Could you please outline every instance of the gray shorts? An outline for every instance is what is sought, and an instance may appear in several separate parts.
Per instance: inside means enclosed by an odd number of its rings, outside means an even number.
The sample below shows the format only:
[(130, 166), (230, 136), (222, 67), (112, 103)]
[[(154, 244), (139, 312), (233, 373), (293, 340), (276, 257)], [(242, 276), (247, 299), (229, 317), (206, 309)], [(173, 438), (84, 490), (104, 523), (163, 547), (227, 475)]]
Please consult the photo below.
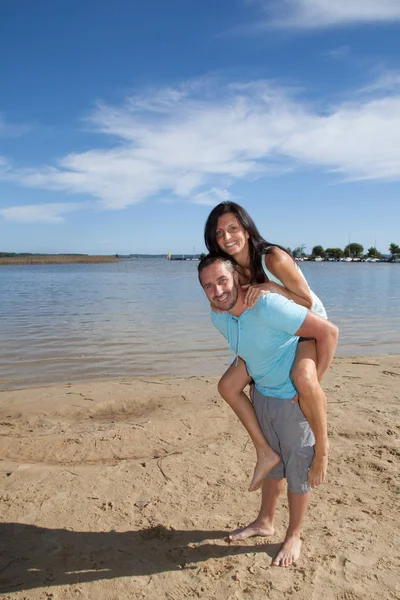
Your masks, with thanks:
[(284, 399), (264, 396), (254, 388), (253, 402), (257, 417), (265, 437), (272, 448), (281, 457), (281, 462), (271, 470), (267, 477), (275, 479), (287, 478), (288, 489), (295, 494), (304, 494), (312, 490), (307, 484), (308, 473), (314, 454), (315, 439), (311, 428), (300, 407), (298, 402), (293, 403), (291, 399)]

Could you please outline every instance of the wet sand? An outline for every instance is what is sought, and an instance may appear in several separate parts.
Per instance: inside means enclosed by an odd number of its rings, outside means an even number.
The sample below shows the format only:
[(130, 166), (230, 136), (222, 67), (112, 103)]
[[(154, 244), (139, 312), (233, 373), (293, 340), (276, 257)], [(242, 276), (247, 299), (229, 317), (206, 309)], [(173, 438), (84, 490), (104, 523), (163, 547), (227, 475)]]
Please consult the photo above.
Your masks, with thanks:
[(226, 534), (256, 516), (260, 494), (247, 492), (254, 464), (254, 452), (243, 429), (216, 391), (217, 377), (147, 377), (0, 392), (0, 475), (1, 479), (0, 598), (12, 600), (68, 599), (124, 600), (142, 598), (147, 600), (199, 598), (221, 600), (230, 599), (367, 600), (400, 598), (400, 554), (399, 550), (400, 498), (400, 356), (336, 358), (324, 384), (328, 396), (331, 457), (327, 482), (314, 492), (303, 533), (303, 551), (297, 564), (286, 569), (271, 566), (271, 560), (281, 545), (287, 523), (287, 503), (284, 495), (278, 510), (275, 535), (269, 540), (258, 538), (228, 544)]

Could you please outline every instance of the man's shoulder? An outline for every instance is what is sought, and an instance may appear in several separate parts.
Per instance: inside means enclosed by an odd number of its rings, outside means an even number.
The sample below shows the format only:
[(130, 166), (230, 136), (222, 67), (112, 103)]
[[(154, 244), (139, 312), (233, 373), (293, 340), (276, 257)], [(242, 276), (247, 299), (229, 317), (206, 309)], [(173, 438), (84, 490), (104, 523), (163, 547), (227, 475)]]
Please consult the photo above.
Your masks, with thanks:
[(292, 300), (285, 297), (280, 294), (271, 292), (260, 297), (260, 310), (266, 314), (266, 318), (275, 322), (276, 318), (290, 317), (288, 318), (300, 316), (307, 312), (307, 309), (297, 304)]
[(220, 324), (224, 323), (227, 319), (228, 317), (228, 313), (216, 312), (211, 309), (210, 315), (211, 317), (212, 322), (215, 324)]
[(288, 299), (281, 295), (273, 292), (269, 292), (260, 296), (260, 297), (257, 303), (260, 307), (267, 307), (284, 306), (288, 301), (289, 303)]

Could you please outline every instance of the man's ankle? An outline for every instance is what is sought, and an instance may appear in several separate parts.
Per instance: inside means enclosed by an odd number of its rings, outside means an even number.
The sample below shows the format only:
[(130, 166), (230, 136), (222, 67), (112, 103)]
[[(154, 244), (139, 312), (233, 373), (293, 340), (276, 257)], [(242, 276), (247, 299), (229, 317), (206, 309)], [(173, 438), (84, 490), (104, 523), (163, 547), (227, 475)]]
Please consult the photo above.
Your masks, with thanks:
[(296, 529), (294, 530), (288, 529), (286, 533), (286, 539), (290, 537), (295, 537), (300, 539), (301, 535), (301, 530)]

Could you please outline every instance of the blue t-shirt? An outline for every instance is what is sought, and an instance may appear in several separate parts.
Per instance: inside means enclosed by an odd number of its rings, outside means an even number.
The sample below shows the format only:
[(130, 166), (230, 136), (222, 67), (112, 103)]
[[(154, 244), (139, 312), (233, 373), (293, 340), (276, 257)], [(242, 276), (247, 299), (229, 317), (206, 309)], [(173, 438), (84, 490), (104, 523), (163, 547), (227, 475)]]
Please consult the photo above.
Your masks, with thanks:
[(245, 311), (240, 317), (235, 317), (228, 313), (221, 313), (211, 312), (212, 321), (214, 325), (228, 341), (230, 348), (245, 361), (249, 375), (254, 379), (257, 390), (266, 396), (272, 396), (280, 398), (291, 398), (297, 393), (290, 376), (299, 337), (294, 335), (303, 323), (308, 312), (306, 308), (295, 303), (278, 294), (270, 293), (261, 296), (254, 307)]

